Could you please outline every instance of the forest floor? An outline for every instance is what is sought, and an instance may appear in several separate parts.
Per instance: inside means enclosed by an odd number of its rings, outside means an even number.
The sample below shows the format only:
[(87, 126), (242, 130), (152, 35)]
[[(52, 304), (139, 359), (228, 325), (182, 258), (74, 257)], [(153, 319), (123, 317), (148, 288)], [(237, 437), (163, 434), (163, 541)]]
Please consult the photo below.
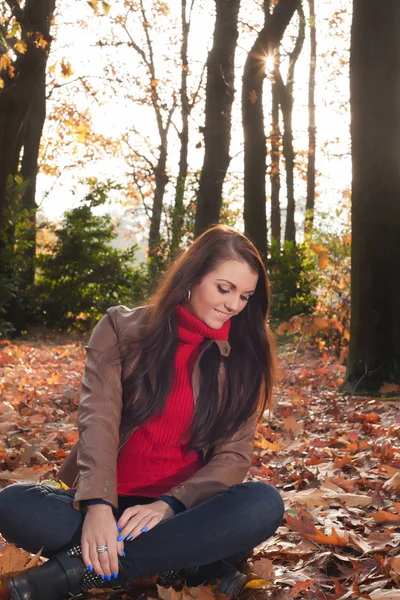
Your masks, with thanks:
[[(248, 574), (246, 587), (239, 597), (243, 600), (310, 598), (329, 600), (363, 598), (374, 600), (400, 600), (400, 416), (397, 400), (342, 396), (338, 390), (346, 369), (333, 356), (310, 349), (287, 348), (280, 351), (280, 381), (275, 393), (276, 407), (271, 417), (258, 426), (254, 457), (248, 479), (268, 481), (279, 489), (286, 501), (286, 517), (275, 535), (258, 548), (242, 569)], [(83, 339), (63, 336), (46, 336), (42, 338), (0, 343), (0, 488), (12, 482), (53, 480), (60, 465), (77, 438), (76, 423), (79, 392), (84, 360)], [(140, 584), (118, 598), (132, 599), (161, 598), (165, 600), (206, 600), (227, 598), (218, 592), (218, 583), (197, 588), (160, 588), (149, 582), (135, 582)], [(21, 570), (41, 560), (5, 543), (0, 537), (0, 575)], [(110, 592), (103, 592), (95, 598), (110, 598)]]

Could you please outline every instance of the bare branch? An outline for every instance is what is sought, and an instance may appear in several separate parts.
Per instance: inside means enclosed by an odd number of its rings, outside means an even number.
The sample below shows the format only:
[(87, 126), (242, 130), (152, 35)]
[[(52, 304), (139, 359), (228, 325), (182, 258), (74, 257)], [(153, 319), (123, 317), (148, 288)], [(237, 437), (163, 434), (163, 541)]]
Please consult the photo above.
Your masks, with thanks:
[(140, 3), (143, 21), (143, 26), (145, 33), (147, 45), (149, 53), (149, 59), (150, 73), (153, 80), (156, 80), (155, 71), (153, 48), (152, 43), (149, 32), (149, 25), (146, 14), (143, 4), (143, 0), (141, 0)]
[(135, 50), (141, 57), (146, 66), (151, 71), (151, 67), (149, 62), (145, 53), (133, 39), (125, 23), (122, 26), (124, 30), (128, 36), (131, 44), (132, 46)]
[(55, 89), (70, 85), (79, 81), (83, 82), (84, 79), (88, 79), (92, 78), (97, 79), (103, 79), (99, 76), (91, 76), (87, 75), (85, 76), (80, 76), (72, 80), (67, 81), (63, 83), (55, 83), (49, 92), (46, 97), (46, 101), (50, 99)]
[(153, 212), (149, 208), (146, 203), (146, 199), (145, 195), (142, 190), (142, 186), (140, 184), (135, 170), (133, 169), (132, 173), (132, 177), (135, 184), (141, 197), (144, 209), (147, 217), (151, 220), (151, 212)]
[(191, 112), (192, 109), (195, 105), (197, 101), (199, 93), (203, 83), (204, 76), (206, 72), (206, 70), (207, 64), (205, 63), (204, 62), (202, 72), (200, 77), (198, 86), (195, 92), (191, 103), (189, 103), (189, 108)]

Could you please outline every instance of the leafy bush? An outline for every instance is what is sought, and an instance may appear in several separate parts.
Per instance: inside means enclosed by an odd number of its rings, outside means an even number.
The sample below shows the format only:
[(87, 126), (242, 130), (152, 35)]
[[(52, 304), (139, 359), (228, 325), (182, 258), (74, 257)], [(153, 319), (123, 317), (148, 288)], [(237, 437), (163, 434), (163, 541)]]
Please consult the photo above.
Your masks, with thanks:
[(43, 246), (37, 260), (38, 272), (36, 291), (41, 321), (47, 326), (64, 329), (79, 328), (91, 328), (109, 306), (119, 304), (134, 304), (142, 299), (142, 286), (145, 275), (142, 269), (133, 267), (136, 246), (122, 251), (112, 247), (112, 242), (116, 237), (115, 228), (110, 215), (98, 216), (93, 213), (93, 209), (105, 203), (107, 199), (105, 186), (97, 183), (79, 207), (65, 212), (61, 226), (52, 226), (53, 239)]
[[(307, 241), (308, 250), (316, 257), (316, 271), (315, 304), (311, 315), (304, 310), (291, 318), (286, 322), (281, 323), (277, 330), (280, 335), (294, 334), (306, 339), (307, 343), (315, 344), (321, 350), (328, 348), (333, 349), (342, 362), (346, 360), (350, 335), (350, 318), (351, 258), (351, 226), (349, 217), (343, 219), (343, 213), (347, 214), (346, 207), (338, 206), (336, 217), (342, 219), (342, 226), (340, 231), (330, 231), (325, 226), (314, 230), (312, 240)], [(329, 223), (328, 217), (321, 222)]]
[(318, 284), (318, 275), (316, 271), (316, 261), (306, 244), (300, 244), (296, 246), (291, 242), (285, 242), (282, 251), (273, 239), (271, 246), (268, 268), (271, 285), (271, 316), (274, 321), (285, 321), (300, 313), (310, 314), (315, 307), (317, 300), (315, 289)]

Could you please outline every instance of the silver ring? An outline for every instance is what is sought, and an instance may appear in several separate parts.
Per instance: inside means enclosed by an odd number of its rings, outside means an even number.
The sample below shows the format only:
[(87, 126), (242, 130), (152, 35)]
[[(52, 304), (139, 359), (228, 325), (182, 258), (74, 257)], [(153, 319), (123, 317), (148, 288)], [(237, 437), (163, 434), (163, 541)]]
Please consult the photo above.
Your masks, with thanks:
[(102, 553), (107, 552), (108, 548), (107, 545), (101, 545), (96, 548), (98, 554)]

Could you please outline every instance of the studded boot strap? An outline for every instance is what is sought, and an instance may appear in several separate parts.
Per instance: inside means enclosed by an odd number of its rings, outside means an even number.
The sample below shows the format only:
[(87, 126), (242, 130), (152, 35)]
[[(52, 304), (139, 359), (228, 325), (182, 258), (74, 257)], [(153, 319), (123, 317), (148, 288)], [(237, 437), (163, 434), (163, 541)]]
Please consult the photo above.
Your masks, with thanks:
[[(79, 591), (71, 590), (73, 595), (96, 588), (103, 588), (108, 587), (112, 588), (117, 587), (127, 587), (129, 584), (129, 579), (120, 563), (119, 565), (119, 574), (118, 579), (121, 578), (121, 582), (116, 581), (114, 582), (105, 582), (100, 576), (93, 572), (86, 571), (80, 581)], [(77, 557), (82, 558), (82, 550), (81, 546), (74, 546), (65, 553), (70, 557)]]

